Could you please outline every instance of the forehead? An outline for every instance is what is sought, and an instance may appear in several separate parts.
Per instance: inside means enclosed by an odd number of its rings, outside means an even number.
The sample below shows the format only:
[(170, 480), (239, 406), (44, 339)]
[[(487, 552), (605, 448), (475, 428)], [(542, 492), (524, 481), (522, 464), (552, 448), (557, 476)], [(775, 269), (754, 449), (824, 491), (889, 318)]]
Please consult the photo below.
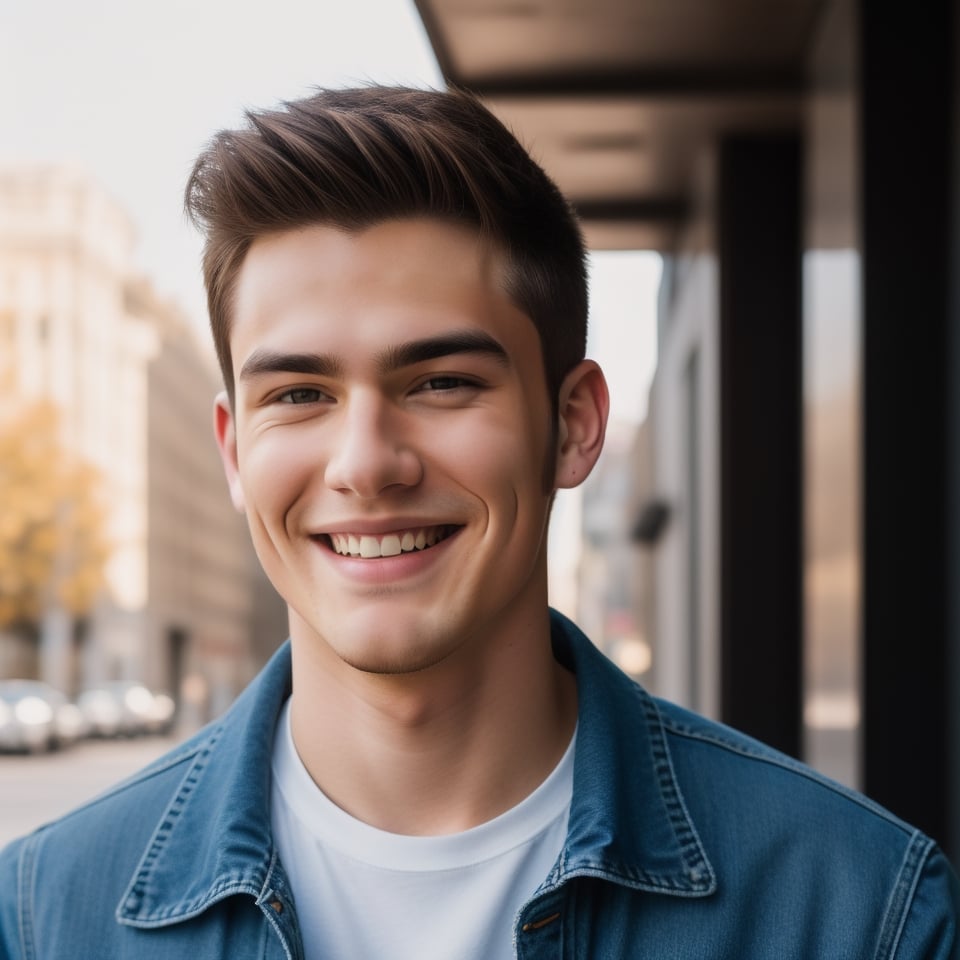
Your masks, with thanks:
[(513, 303), (506, 291), (504, 258), (500, 251), (467, 227), (431, 219), (386, 221), (353, 233), (323, 224), (263, 236), (252, 243), (238, 273), (232, 304), (231, 346), (235, 354), (251, 341), (296, 334), (302, 336), (359, 335), (375, 326), (378, 337), (386, 337), (393, 328), (398, 339), (407, 339), (417, 328), (448, 324), (463, 328), (477, 327), (488, 332), (531, 334), (540, 342), (531, 320)]

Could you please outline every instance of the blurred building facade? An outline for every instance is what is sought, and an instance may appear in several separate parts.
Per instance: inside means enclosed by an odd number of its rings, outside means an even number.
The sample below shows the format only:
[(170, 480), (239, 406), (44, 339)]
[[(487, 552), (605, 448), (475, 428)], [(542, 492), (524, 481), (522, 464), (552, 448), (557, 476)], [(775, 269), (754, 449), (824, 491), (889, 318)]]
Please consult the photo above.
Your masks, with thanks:
[(649, 615), (653, 598), (648, 592), (650, 581), (644, 566), (646, 557), (636, 550), (630, 531), (635, 506), (633, 466), (636, 461), (636, 450), (646, 434), (643, 427), (635, 434), (632, 424), (613, 422), (610, 426), (602, 457), (582, 488), (581, 531), (576, 620), (595, 643), (624, 669), (650, 686), (655, 687), (650, 639), (653, 634)]
[[(4, 408), (51, 399), (60, 412), (61, 448), (97, 467), (105, 485), (102, 494), (109, 551), (102, 596), (82, 624), (72, 623), (63, 611), (49, 610), (41, 628), (37, 671), (56, 686), (71, 692), (105, 679), (136, 679), (174, 694), (197, 722), (225, 707), (287, 631), (281, 603), (263, 583), (243, 521), (230, 504), (211, 430), (211, 407), (219, 377), (187, 320), (131, 268), (134, 232), (124, 212), (96, 185), (69, 168), (17, 168), (0, 170), (0, 381), (5, 385)], [(254, 618), (254, 596), (264, 605)]]
[(919, 11), (861, 0), (742, 0), (693, 5), (663, 0), (546, 0), (533, 4), (416, 0), (446, 79), (474, 90), (526, 143), (574, 203), (593, 249), (654, 249), (663, 255), (657, 371), (627, 497), (635, 513), (623, 522), (637, 544), (636, 603), (653, 659), (644, 680), (664, 695), (721, 718), (855, 785), (938, 839), (954, 857), (960, 856), (960, 456), (960, 23), (958, 0), (931, 0)]

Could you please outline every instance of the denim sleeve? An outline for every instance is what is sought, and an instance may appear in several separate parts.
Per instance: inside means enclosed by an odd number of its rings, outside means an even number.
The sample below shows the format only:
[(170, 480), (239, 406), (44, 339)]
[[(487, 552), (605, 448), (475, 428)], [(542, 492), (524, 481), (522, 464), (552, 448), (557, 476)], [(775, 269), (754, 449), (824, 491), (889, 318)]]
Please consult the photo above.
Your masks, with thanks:
[(0, 960), (20, 960), (25, 957), (20, 935), (19, 896), (20, 882), (20, 854), (23, 843), (21, 839), (0, 850)]
[(960, 960), (960, 882), (943, 853), (937, 847), (933, 847), (918, 875), (916, 884), (890, 952), (882, 951), (880, 956), (892, 960)]

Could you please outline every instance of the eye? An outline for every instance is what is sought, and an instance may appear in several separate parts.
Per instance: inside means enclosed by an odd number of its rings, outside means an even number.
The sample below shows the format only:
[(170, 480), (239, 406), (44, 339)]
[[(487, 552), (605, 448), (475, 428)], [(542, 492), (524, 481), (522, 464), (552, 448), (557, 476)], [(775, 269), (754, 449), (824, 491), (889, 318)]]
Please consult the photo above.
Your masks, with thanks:
[(444, 392), (464, 388), (476, 388), (477, 384), (470, 380), (461, 377), (453, 376), (441, 376), (432, 376), (420, 384), (418, 390), (425, 392)]
[(298, 387), (286, 391), (278, 395), (276, 399), (281, 403), (294, 404), (305, 404), (318, 402), (324, 395), (322, 392), (314, 388)]

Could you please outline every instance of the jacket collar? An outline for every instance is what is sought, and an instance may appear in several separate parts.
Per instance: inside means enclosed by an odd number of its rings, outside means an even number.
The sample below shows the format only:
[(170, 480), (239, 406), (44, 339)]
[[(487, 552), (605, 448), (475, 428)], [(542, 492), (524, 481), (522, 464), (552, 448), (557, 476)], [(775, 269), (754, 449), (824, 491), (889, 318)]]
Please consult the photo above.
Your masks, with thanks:
[(235, 893), (249, 893), (262, 903), (280, 894), (285, 882), (281, 871), (276, 870), (270, 822), (270, 786), (272, 745), (278, 715), (291, 690), (291, 658), (289, 643), (283, 645), (224, 715), (177, 751), (186, 772), (154, 831), (117, 910), (118, 921), (135, 926), (155, 927), (197, 916), (214, 903)]
[[(656, 704), (650, 696), (614, 666), (569, 620), (551, 611), (552, 640), (555, 657), (577, 675), (579, 718), (574, 775), (574, 795), (565, 847), (545, 886), (554, 888), (573, 876), (595, 876), (634, 888), (689, 897), (713, 893), (717, 884), (678, 786)], [(119, 922), (142, 927), (163, 926), (196, 916), (214, 903), (235, 893), (248, 893), (262, 902), (286, 892), (283, 870), (277, 870), (270, 825), (270, 760), (277, 717), (291, 690), (291, 660), (289, 642), (281, 648), (220, 721), (177, 750), (187, 771), (154, 831), (116, 912)]]
[(703, 896), (715, 892), (716, 880), (676, 781), (668, 743), (655, 700), (600, 652), (573, 623), (554, 611), (550, 612), (553, 649), (556, 660), (572, 669), (577, 678), (579, 720), (574, 771), (574, 792), (566, 845), (547, 886), (556, 885), (571, 877), (581, 875), (600, 877), (637, 889), (686, 896)]

